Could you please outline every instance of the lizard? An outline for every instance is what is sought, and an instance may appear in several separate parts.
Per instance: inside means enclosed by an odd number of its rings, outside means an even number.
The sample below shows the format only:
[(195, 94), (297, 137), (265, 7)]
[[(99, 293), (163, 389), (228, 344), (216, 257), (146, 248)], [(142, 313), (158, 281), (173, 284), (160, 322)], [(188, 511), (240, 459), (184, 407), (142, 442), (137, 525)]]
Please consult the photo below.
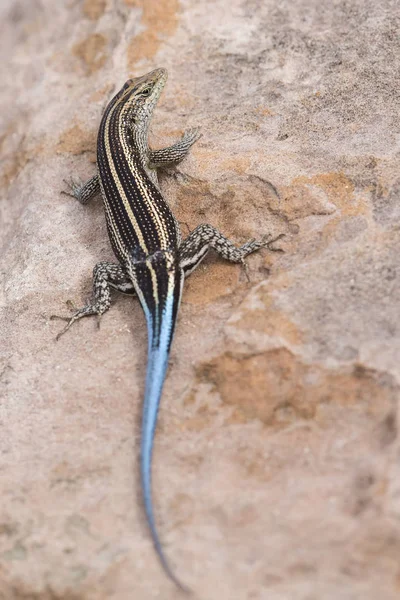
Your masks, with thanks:
[(93, 269), (93, 293), (91, 301), (68, 317), (61, 317), (69, 322), (58, 335), (57, 340), (78, 320), (89, 315), (102, 315), (109, 309), (111, 302), (111, 290), (115, 290), (138, 297), (146, 318), (148, 334), (148, 353), (142, 417), (140, 452), (140, 477), (145, 514), (153, 544), (164, 571), (179, 588), (188, 591), (172, 570), (163, 549), (156, 526), (152, 500), (151, 465), (157, 417), (184, 280), (200, 263), (211, 248), (228, 261), (245, 264), (244, 259), (251, 253), (265, 247), (275, 250), (269, 246), (283, 235), (258, 241), (252, 239), (238, 248), (210, 224), (200, 224), (183, 241), (178, 222), (160, 191), (157, 169), (180, 163), (200, 136), (198, 128), (187, 130), (180, 140), (171, 146), (157, 150), (150, 149), (148, 143), (149, 124), (155, 107), (167, 80), (167, 69), (159, 68), (145, 75), (129, 79), (107, 105), (101, 120), (97, 141), (97, 173), (84, 183), (70, 179), (68, 193), (84, 204), (100, 193), (102, 197), (109, 239), (118, 263), (100, 262)]

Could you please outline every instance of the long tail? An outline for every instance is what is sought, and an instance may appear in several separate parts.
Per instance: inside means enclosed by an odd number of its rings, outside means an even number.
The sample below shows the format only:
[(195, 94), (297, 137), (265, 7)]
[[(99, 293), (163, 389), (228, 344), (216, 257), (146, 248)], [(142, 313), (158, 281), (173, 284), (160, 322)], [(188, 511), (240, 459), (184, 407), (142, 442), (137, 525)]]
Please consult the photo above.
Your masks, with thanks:
[(161, 395), (168, 363), (169, 352), (173, 336), (177, 313), (179, 306), (184, 276), (181, 269), (177, 268), (170, 271), (154, 269), (152, 281), (146, 278), (149, 285), (141, 286), (139, 295), (146, 318), (148, 330), (148, 356), (145, 393), (143, 408), (141, 450), (140, 464), (142, 491), (146, 516), (155, 549), (163, 568), (170, 579), (182, 590), (190, 592), (179, 580), (170, 567), (165, 555), (158, 535), (154, 516), (152, 498), (151, 472), (153, 444)]

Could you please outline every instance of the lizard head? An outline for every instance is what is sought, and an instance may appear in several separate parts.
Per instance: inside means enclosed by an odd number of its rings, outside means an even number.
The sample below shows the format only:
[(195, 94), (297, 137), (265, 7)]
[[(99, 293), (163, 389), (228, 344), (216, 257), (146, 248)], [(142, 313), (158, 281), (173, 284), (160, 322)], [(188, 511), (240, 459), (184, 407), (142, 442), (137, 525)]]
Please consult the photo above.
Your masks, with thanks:
[(142, 127), (146, 127), (161, 93), (165, 85), (167, 78), (167, 73), (166, 69), (160, 68), (140, 77), (130, 79), (126, 82), (117, 95), (117, 102), (123, 104), (123, 110), (127, 123), (134, 128), (138, 123)]

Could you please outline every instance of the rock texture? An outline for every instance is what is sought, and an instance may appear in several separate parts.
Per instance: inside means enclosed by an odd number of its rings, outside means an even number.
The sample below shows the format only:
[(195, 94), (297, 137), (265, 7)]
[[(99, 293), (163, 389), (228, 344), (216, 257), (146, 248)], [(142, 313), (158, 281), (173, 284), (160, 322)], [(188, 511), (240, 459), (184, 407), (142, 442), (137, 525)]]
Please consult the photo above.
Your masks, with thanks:
[(137, 464), (147, 333), (139, 304), (119, 296), (97, 330), (95, 319), (82, 321), (56, 344), (60, 323), (49, 319), (50, 315), (68, 312), (67, 300), (81, 306), (91, 291), (91, 269), (97, 261), (112, 259), (100, 201), (84, 208), (60, 192), (70, 174), (87, 179), (94, 171), (96, 133), (102, 109), (114, 90), (128, 78), (164, 65), (171, 76), (154, 118), (151, 141), (154, 148), (169, 144), (188, 127), (201, 125), (203, 134), (188, 159), (171, 174), (162, 176), (162, 187), (185, 231), (207, 220), (238, 242), (270, 232), (285, 232), (281, 254), (263, 251), (248, 260), (250, 283), (241, 269), (210, 257), (187, 282), (163, 400), (154, 459), (154, 488), (160, 534), (173, 567), (201, 600), (394, 600), (400, 598), (400, 483), (398, 417), (400, 378), (400, 299), (399, 6), (397, 1), (337, 0), (70, 0), (2, 0), (0, 11), (1, 76), (0, 107), (1, 194), (0, 523), (0, 600), (92, 600), (171, 599), (179, 596), (158, 565), (142, 516)]

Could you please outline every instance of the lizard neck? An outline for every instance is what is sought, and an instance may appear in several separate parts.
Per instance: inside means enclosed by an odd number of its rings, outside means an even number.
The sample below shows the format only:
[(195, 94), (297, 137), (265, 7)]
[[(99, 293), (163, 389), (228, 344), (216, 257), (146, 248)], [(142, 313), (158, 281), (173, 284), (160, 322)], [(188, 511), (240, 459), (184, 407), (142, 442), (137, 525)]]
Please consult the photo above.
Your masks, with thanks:
[(149, 150), (148, 141), (148, 123), (141, 123), (135, 126), (135, 129), (132, 133), (132, 143), (134, 151), (138, 157), (143, 166), (146, 168), (148, 163)]

